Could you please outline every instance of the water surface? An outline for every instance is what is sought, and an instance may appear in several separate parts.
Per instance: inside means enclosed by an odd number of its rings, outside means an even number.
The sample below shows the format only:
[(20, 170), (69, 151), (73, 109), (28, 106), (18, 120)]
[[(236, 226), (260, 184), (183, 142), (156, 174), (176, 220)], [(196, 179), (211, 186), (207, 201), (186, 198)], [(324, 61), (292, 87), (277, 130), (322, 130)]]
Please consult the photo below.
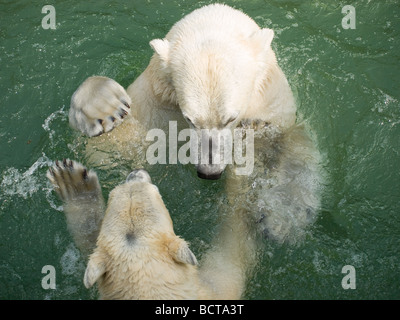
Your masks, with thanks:
[[(323, 197), (323, 207), (316, 221), (303, 241), (295, 245), (279, 244), (266, 241), (260, 256), (261, 261), (246, 291), (245, 299), (400, 299), (400, 101), (399, 87), (400, 81), (400, 5), (398, 1), (377, 1), (355, 0), (351, 3), (356, 10), (356, 29), (343, 29), (341, 9), (347, 1), (237, 1), (226, 3), (247, 13), (262, 27), (274, 28), (276, 35), (272, 45), (297, 98), (300, 114), (314, 130), (329, 178)], [(56, 8), (56, 30), (44, 30), (41, 25), (43, 4), (30, 1), (1, 1), (0, 6), (0, 213), (0, 299), (96, 299), (96, 290), (85, 290), (82, 281), (85, 266), (67, 231), (60, 203), (44, 176), (52, 160), (66, 157), (85, 162), (83, 152), (86, 140), (68, 127), (68, 109), (71, 95), (85, 78), (92, 75), (103, 75), (113, 78), (126, 87), (144, 70), (152, 54), (148, 41), (164, 36), (173, 24), (192, 10), (213, 1), (149, 1), (98, 1), (94, 3), (54, 1), (50, 4)], [(159, 165), (152, 170), (152, 178), (159, 188), (174, 221), (176, 232), (191, 243), (194, 252), (201, 256), (213, 235), (211, 225), (217, 221), (213, 210), (216, 199), (223, 191), (218, 182), (209, 183), (195, 178), (194, 170)], [(110, 172), (99, 171), (105, 196), (121, 180), (121, 173), (115, 168)], [(56, 290), (43, 290), (41, 269), (46, 265), (53, 265), (56, 271)], [(356, 289), (343, 289), (341, 282), (345, 275), (341, 272), (344, 265), (352, 265), (356, 271)]]

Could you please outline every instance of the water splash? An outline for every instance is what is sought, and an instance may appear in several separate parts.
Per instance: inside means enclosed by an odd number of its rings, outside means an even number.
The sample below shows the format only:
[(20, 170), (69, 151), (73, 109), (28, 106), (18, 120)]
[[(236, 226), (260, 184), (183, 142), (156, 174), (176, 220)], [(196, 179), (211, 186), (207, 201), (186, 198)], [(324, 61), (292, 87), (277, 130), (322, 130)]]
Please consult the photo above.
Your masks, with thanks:
[(42, 152), (42, 156), (38, 159), (30, 166), (28, 170), (24, 171), (13, 167), (9, 168), (3, 172), (0, 187), (2, 195), (9, 196), (18, 196), (26, 199), (34, 194), (39, 191), (41, 187), (39, 175), (38, 171), (42, 168), (47, 167), (52, 164), (52, 161)]
[(50, 128), (51, 124), (55, 119), (59, 118), (63, 119), (67, 119), (68, 115), (68, 113), (65, 109), (65, 108), (64, 104), (60, 109), (52, 113), (47, 117), (42, 125), (43, 129), (47, 132), (49, 133), (49, 138), (52, 144), (54, 143), (53, 137), (55, 133), (55, 131), (54, 130)]
[(73, 243), (70, 243), (67, 248), (65, 252), (62, 256), (60, 260), (61, 267), (62, 269), (62, 273), (65, 275), (70, 275), (79, 274), (80, 271), (84, 270), (85, 267), (82, 260), (80, 258), (80, 253)]

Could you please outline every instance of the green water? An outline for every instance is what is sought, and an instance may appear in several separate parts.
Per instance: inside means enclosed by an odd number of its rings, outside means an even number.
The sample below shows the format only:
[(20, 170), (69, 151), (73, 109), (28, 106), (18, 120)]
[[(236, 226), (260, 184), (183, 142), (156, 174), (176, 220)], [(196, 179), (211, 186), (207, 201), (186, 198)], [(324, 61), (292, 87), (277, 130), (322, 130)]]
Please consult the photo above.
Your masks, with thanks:
[[(247, 13), (261, 26), (273, 28), (276, 35), (272, 46), (297, 98), (300, 112), (314, 130), (329, 174), (329, 181), (323, 196), (323, 207), (318, 218), (303, 241), (294, 245), (280, 245), (266, 241), (260, 253), (260, 263), (248, 286), (245, 299), (400, 299), (400, 131), (400, 1), (333, 1), (235, 1), (226, 3)], [(47, 182), (44, 174), (52, 160), (67, 157), (84, 162), (83, 150), (86, 140), (67, 126), (70, 97), (80, 83), (90, 75), (103, 75), (113, 78), (126, 87), (144, 70), (152, 54), (148, 43), (151, 39), (164, 36), (175, 21), (192, 10), (213, 1), (105, 1), (79, 2), (51, 1), (56, 10), (56, 30), (45, 30), (41, 27), (43, 2), (27, 1), (0, 1), (0, 299), (96, 299), (96, 290), (85, 290), (82, 281), (85, 266), (67, 231), (60, 203)], [(216, 199), (224, 192), (220, 182), (207, 183), (196, 178), (194, 170), (173, 166), (156, 166), (151, 173), (154, 181), (158, 186), (174, 221), (176, 232), (191, 242), (193, 250), (199, 257), (209, 245), (216, 221), (213, 209)], [(122, 179), (117, 167), (111, 172), (98, 171), (106, 195)], [(349, 3), (356, 9), (356, 29), (343, 29), (341, 8)], [(54, 266), (56, 273), (56, 289), (43, 290), (41, 269), (46, 265)], [(341, 268), (351, 264), (356, 270), (356, 288), (344, 290), (341, 283), (344, 276)]]

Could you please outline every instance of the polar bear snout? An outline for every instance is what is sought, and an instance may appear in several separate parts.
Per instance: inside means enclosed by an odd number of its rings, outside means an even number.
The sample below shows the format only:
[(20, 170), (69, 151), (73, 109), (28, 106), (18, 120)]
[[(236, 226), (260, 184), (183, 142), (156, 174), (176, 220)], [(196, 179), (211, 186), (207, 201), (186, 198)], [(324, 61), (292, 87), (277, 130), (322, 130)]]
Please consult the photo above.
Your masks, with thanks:
[(151, 178), (147, 171), (144, 169), (136, 169), (129, 174), (126, 180), (126, 182), (134, 181), (145, 182), (151, 183)]
[(214, 128), (215, 129), (201, 129), (198, 135), (199, 139), (198, 144), (198, 152), (199, 160), (196, 167), (199, 178), (211, 180), (216, 180), (220, 178), (227, 164), (230, 163), (230, 156), (232, 152), (232, 142), (231, 131), (228, 129), (219, 130)]

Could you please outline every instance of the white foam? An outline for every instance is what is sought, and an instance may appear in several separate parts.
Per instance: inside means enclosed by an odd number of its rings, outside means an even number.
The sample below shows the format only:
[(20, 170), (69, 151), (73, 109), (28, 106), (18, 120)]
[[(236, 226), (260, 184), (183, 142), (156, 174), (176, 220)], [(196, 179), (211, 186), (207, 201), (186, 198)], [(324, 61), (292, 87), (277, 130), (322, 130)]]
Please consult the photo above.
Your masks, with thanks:
[(50, 128), (51, 122), (60, 117), (63, 118), (67, 118), (68, 116), (68, 112), (64, 110), (65, 106), (62, 106), (60, 109), (52, 113), (45, 119), (44, 124), (42, 124), (42, 126), (45, 131), (49, 133), (49, 137), (52, 144), (53, 142), (53, 137), (55, 133), (55, 131)]
[(61, 267), (62, 269), (62, 273), (65, 275), (70, 275), (79, 274), (79, 273), (84, 267), (81, 260), (80, 259), (80, 253), (73, 243), (70, 243), (67, 248), (60, 260)]
[(3, 195), (10, 196), (19, 196), (25, 199), (32, 196), (35, 193), (41, 188), (41, 184), (39, 182), (39, 178), (37, 175), (38, 168), (39, 169), (50, 166), (53, 162), (42, 152), (42, 156), (31, 165), (28, 170), (25, 171), (17, 169), (13, 167), (9, 168), (3, 172), (2, 179), (0, 184), (0, 188)]

